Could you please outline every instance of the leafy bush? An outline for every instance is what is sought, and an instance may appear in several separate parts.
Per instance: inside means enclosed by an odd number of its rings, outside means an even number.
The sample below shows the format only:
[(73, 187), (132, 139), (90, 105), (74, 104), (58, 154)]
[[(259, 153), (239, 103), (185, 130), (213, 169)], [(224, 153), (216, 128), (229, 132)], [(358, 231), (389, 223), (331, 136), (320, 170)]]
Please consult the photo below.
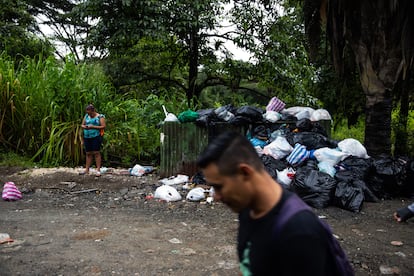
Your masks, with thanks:
[(177, 114), (187, 108), (185, 95), (176, 94), (160, 96), (151, 93), (146, 99), (132, 99), (124, 100), (120, 97), (111, 102), (107, 102), (102, 108), (103, 112), (106, 116), (107, 128), (104, 145), (104, 156), (106, 160), (112, 159), (124, 164), (133, 165), (133, 163), (138, 161), (156, 163), (159, 158), (160, 136), (160, 130), (159, 126), (165, 116), (161, 105), (165, 105), (168, 111)]
[(347, 119), (342, 118), (338, 118), (334, 121), (336, 121), (335, 127), (331, 133), (331, 138), (339, 141), (348, 138), (353, 138), (361, 142), (362, 143), (364, 143), (364, 134), (365, 126), (364, 117), (360, 117), (358, 120), (357, 124), (351, 127), (348, 127), (348, 124)]
[(164, 96), (159, 96), (152, 94), (143, 99), (128, 98), (128, 95), (118, 95), (98, 65), (76, 64), (74, 60), (69, 56), (64, 64), (60, 64), (52, 57), (44, 61), (27, 58), (21, 62), (16, 70), (14, 62), (4, 54), (0, 58), (0, 88), (2, 97), (0, 98), (1, 128), (0, 138), (2, 145), (6, 150), (30, 157), (35, 161), (39, 161), (43, 166), (70, 165), (78, 165), (82, 163), (84, 158), (80, 139), (82, 130), (80, 126), (87, 103), (93, 103), (96, 107), (98, 112), (105, 114), (108, 126), (106, 132), (103, 152), (107, 162), (112, 157), (117, 157), (121, 164), (133, 162), (143, 159), (150, 161), (157, 160), (159, 153), (159, 130), (157, 126), (164, 118), (162, 105), (166, 106), (169, 111), (176, 113), (186, 109), (185, 96), (178, 93), (171, 93), (159, 92)]

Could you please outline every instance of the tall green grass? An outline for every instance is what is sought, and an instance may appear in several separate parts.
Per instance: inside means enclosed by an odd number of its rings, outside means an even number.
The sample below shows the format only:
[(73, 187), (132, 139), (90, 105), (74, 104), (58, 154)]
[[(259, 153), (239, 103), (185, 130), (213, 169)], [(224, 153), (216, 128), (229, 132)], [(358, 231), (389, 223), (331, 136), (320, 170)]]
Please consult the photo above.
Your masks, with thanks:
[(115, 90), (98, 65), (89, 64), (77, 64), (69, 55), (65, 63), (60, 63), (51, 57), (45, 60), (26, 58), (17, 65), (4, 53), (0, 57), (0, 139), (2, 147), (8, 151), (29, 157), (45, 166), (68, 165), (78, 165), (84, 163), (84, 153), (80, 142), (81, 132), (80, 124), (85, 113), (85, 108), (88, 103), (93, 103), (99, 113), (106, 114), (107, 128), (104, 138), (103, 151), (106, 162), (115, 157), (122, 163), (131, 164), (140, 160), (152, 161), (157, 160), (159, 153), (159, 124), (164, 118), (162, 105), (166, 106), (169, 111), (176, 114), (187, 109), (185, 95), (176, 91), (156, 91), (142, 99), (133, 98), (139, 93), (131, 92), (133, 96), (117, 94)]
[(353, 138), (357, 140), (362, 143), (364, 143), (364, 136), (365, 124), (364, 117), (362, 117), (358, 119), (358, 122), (354, 126), (348, 127), (348, 123), (346, 119), (342, 118), (337, 118), (336, 117), (334, 126), (331, 132), (331, 135), (332, 139), (339, 141), (348, 138)]
[[(332, 129), (331, 134), (332, 138), (338, 141), (348, 138), (352, 138), (356, 139), (362, 143), (364, 143), (364, 139), (365, 123), (363, 115), (358, 120), (357, 124), (349, 128), (346, 119), (337, 118), (336, 126)], [(414, 157), (414, 111), (410, 109), (407, 121), (407, 151), (405, 156)], [(397, 143), (401, 141), (396, 141), (395, 131), (398, 131), (397, 125), (399, 109), (394, 109), (392, 113), (392, 127), (393, 125), (391, 136), (392, 147), (393, 155), (396, 142)]]
[(111, 94), (110, 88), (104, 75), (96, 66), (76, 65), (74, 59), (68, 56), (67, 61), (61, 64), (52, 57), (45, 60), (41, 58), (33, 59), (27, 58), (16, 64), (3, 53), (0, 57), (0, 89), (2, 96), (0, 101), (1, 119), (0, 123), (1, 129), (0, 139), (7, 148), (24, 155), (33, 156), (34, 160), (39, 160), (43, 163), (52, 165), (69, 163), (79, 163), (82, 152), (80, 144), (80, 121), (83, 115), (86, 104), (92, 102), (98, 105)]

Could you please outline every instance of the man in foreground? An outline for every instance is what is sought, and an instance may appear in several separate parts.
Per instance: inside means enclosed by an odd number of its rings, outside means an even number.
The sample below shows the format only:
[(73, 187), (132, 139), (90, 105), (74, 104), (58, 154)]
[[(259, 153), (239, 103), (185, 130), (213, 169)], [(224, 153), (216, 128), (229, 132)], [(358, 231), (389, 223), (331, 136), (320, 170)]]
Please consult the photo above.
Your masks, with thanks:
[[(197, 163), (202, 170), (208, 184), (214, 187), (215, 199), (224, 203), (235, 212), (239, 213), (238, 252), (241, 274), (246, 275), (322, 275), (353, 275), (352, 269), (340, 248), (338, 254), (343, 254), (343, 262), (348, 269), (346, 273), (338, 265), (335, 254), (333, 254), (330, 245), (332, 233), (324, 227), (316, 215), (307, 207), (288, 218), (281, 211), (286, 212), (286, 208), (282, 208), (289, 202), (291, 197), (305, 205), (296, 195), (283, 189), (267, 172), (251, 143), (243, 136), (234, 132), (226, 132), (214, 139), (200, 156)], [(286, 223), (281, 221), (286, 218)]]

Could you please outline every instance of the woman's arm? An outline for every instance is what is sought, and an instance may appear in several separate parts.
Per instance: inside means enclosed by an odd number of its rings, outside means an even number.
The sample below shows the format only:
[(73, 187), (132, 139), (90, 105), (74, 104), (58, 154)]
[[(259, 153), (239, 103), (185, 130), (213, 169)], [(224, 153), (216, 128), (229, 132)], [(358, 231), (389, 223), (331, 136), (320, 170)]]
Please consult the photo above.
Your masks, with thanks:
[(106, 123), (105, 118), (106, 117), (102, 116), (100, 118), (100, 126), (97, 128), (101, 129), (105, 129), (106, 127)]

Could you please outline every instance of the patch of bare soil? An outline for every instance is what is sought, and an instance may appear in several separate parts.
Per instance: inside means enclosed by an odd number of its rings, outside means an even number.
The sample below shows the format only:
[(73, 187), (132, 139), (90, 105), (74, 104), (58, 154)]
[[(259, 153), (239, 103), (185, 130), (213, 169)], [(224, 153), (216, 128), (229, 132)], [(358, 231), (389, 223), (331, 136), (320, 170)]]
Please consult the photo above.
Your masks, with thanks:
[[(22, 200), (14, 202), (0, 201), (0, 233), (7, 233), (15, 241), (0, 244), (0, 275), (238, 275), (238, 263), (235, 244), (237, 228), (237, 216), (220, 203), (192, 202), (187, 201), (163, 202), (147, 197), (159, 186), (157, 174), (138, 177), (127, 175), (125, 170), (114, 170), (100, 177), (77, 175), (80, 170), (64, 168), (28, 170), (1, 167), (0, 173), (1, 182), (13, 181), (24, 194)], [(348, 255), (357, 275), (414, 275), (414, 220), (398, 225), (391, 216), (395, 210), (408, 204), (411, 200), (396, 199), (372, 203), (365, 203), (361, 213), (354, 213), (334, 207), (314, 211), (329, 223)], [(186, 191), (181, 191), (184, 199)]]

